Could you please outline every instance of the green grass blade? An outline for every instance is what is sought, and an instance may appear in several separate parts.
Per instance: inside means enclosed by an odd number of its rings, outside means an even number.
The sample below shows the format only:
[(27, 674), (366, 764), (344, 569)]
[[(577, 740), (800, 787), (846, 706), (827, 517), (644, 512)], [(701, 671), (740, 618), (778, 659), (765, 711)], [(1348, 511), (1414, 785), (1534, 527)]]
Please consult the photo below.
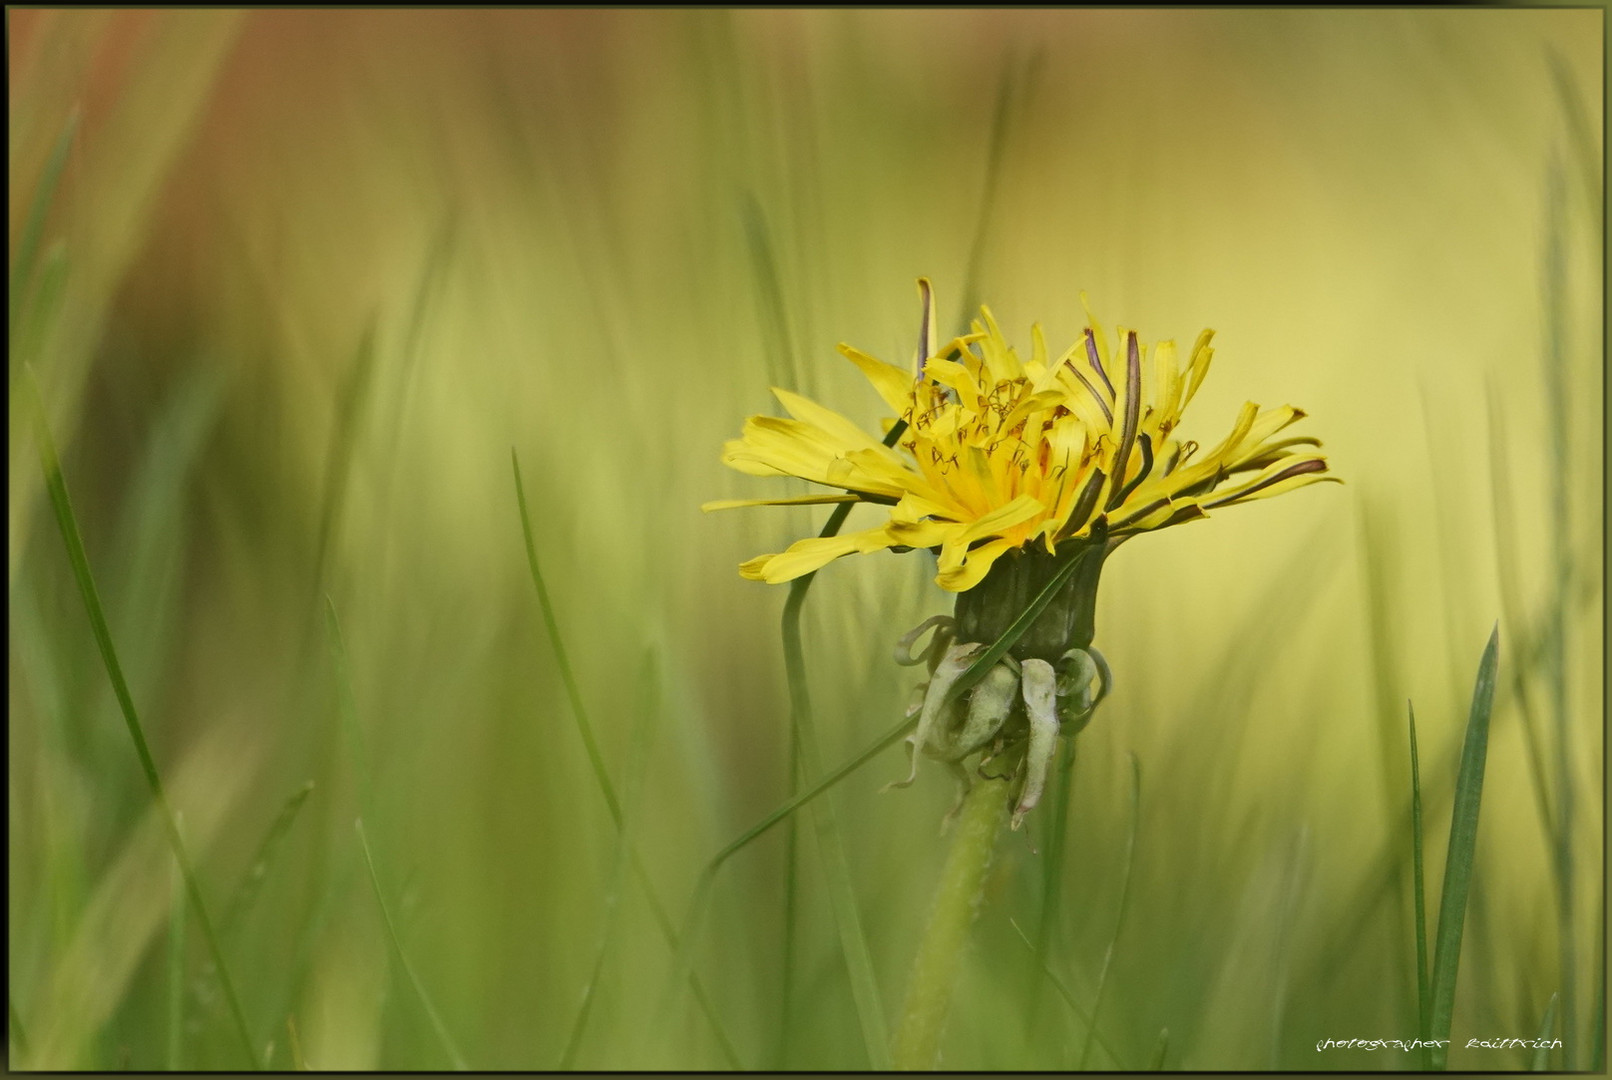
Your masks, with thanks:
[[(1094, 1040), (1100, 1049), (1109, 1056), (1116, 1068), (1123, 1068), (1121, 1059), (1105, 1041), (1092, 1023), (1092, 1019), (1076, 1001), (1072, 993), (1046, 962), (1040, 962), (1037, 971), (1050, 983), (1072, 1013), (1086, 1031), (1088, 1039)], [(1013, 919), (1009, 918), (1009, 923), (1034, 957), (1037, 947)]]
[(1512, 696), (1518, 703), (1531, 784), (1538, 813), (1547, 843), (1553, 843), (1556, 835), (1555, 816), (1550, 803), (1549, 785), (1545, 778), (1545, 755), (1528, 683), (1532, 666), (1530, 650), (1519, 631), (1523, 629), (1522, 610), (1515, 568), (1523, 564), (1517, 553), (1516, 518), (1507, 463), (1509, 459), (1507, 430), (1494, 382), (1486, 384), (1486, 399), (1489, 425), (1491, 499), (1497, 573), (1503, 621), (1507, 625), (1517, 661), (1511, 665), (1510, 686)]
[(75, 107), (69, 114), (45, 164), (31, 201), (26, 219), (18, 239), (15, 258), (12, 263), (8, 300), (9, 324), (13, 331), (18, 327), (22, 302), (27, 294), (49, 210), (78, 130), (81, 115)]
[[(1041, 902), (1037, 920), (1032, 978), (1037, 970), (1046, 966), (1048, 951), (1057, 928), (1061, 897), (1069, 807), (1073, 792), (1074, 766), (1078, 752), (1078, 738), (1069, 738), (1063, 752), (1068, 756), (1061, 767), (1054, 769), (1042, 871)], [(1026, 1036), (1030, 1038), (1040, 998), (1032, 993), (1026, 1013)], [(1039, 978), (1033, 985), (1039, 987)]]
[(1548, 649), (1546, 670), (1555, 740), (1553, 761), (1556, 826), (1553, 861), (1556, 870), (1563, 1065), (1569, 1072), (1576, 1067), (1577, 1017), (1575, 874), (1572, 836), (1575, 806), (1567, 668), (1567, 600), (1572, 578), (1571, 456), (1569, 448), (1570, 394), (1567, 342), (1568, 335), (1567, 230), (1564, 179), (1561, 163), (1553, 160), (1547, 179), (1547, 216), (1543, 262), (1546, 344), (1543, 360), (1551, 460), (1549, 471), (1551, 569), (1553, 601), (1544, 639)]
[(403, 949), (384, 897), (361, 817), (354, 822), (365, 864), (395, 957), (403, 969), (420, 1005), (426, 1013), (438, 1041), (458, 1071), (467, 1071), (468, 1067)]
[(236, 925), (255, 899), (267, 875), (268, 868), (281, 843), (315, 786), (313, 780), (308, 780), (287, 799), (259, 845), (245, 875), (226, 906), (221, 921), (221, 929), (227, 936)]
[[(600, 754), (589, 718), (565, 651), (557, 620), (540, 569), (517, 453), (512, 446), (511, 455), (513, 475), (529, 568), (566, 692), (597, 783), (615, 825), (620, 831), (623, 821), (620, 802)], [(633, 871), (644, 893), (660, 931), (676, 958), (680, 950), (679, 938), (635, 846), (629, 846)], [(689, 968), (686, 977), (729, 1068), (739, 1070), (742, 1066), (731, 1041), (722, 1027), (713, 1004), (697, 976)]]
[[(757, 305), (763, 326), (764, 356), (771, 385), (791, 387), (804, 392), (794, 336), (791, 329), (775, 248), (766, 215), (753, 192), (745, 191), (741, 203), (741, 214), (758, 292)], [(783, 929), (780, 951), (780, 995), (779, 1024), (773, 1051), (774, 1068), (783, 1068), (787, 1059), (793, 1009), (794, 972), (798, 916), (797, 898), (799, 846), (798, 822), (791, 817), (785, 840), (784, 866)], [(788, 774), (789, 794), (796, 794), (805, 774), (801, 761), (802, 743), (799, 720), (792, 710), (789, 734)], [(792, 586), (784, 617), (786, 627), (791, 618), (789, 605), (796, 602), (797, 590)], [(797, 595), (804, 597), (804, 586)]]
[(1421, 1050), (1423, 1069), (1428, 1065), (1428, 1051), (1425, 1044), (1430, 1037), (1430, 1012), (1431, 1006), (1427, 951), (1422, 796), (1421, 791), (1418, 742), (1413, 708), (1408, 701), (1412, 802), (1413, 894), (1417, 972), (1418, 1030), (1424, 1045)]
[(376, 324), (373, 316), (366, 327), (341, 393), (325, 465), (314, 564), (315, 596), (325, 588), (326, 563), (340, 525), (345, 507), (353, 457), (357, 446), (368, 401), (373, 392), (376, 361)]
[(170, 1072), (184, 1069), (183, 1056), (184, 1010), (186, 985), (185, 976), (185, 905), (183, 897), (183, 878), (176, 861), (172, 874), (174, 898), (170, 907), (167, 959), (167, 1042), (166, 1067)]
[(116, 653), (73, 510), (37, 383), (30, 369), (28, 379), (35, 415), (36, 437), (47, 488), (72, 569), (103, 662), (153, 798), (166, 828), (166, 833), (184, 879), (186, 890), (216, 968), (243, 1050), (255, 1069), (261, 1066), (220, 947), (175, 817), (151, 754)]
[[(883, 1072), (891, 1068), (889, 1035), (880, 994), (855, 899), (847, 856), (832, 804), (826, 803), (814, 808), (813, 819), (835, 919), (868, 1057), (872, 1067)], [(787, 606), (782, 621), (783, 645), (794, 727), (798, 728), (802, 767), (811, 774), (821, 771), (821, 752), (811, 711), (801, 639), (798, 607)]]
[(20, 1062), (26, 1061), (29, 1054), (29, 1045), (24, 1026), (17, 1009), (14, 993), (8, 993), (8, 1025), (10, 1033), (10, 1040), (15, 1052), (8, 1060), (8, 1066), (20, 1069)]
[(654, 654), (646, 656), (644, 700), (636, 718), (630, 740), (631, 749), (623, 791), (623, 819), (618, 833), (610, 877), (602, 906), (602, 925), (593, 965), (582, 999), (558, 1067), (562, 1072), (575, 1069), (575, 1062), (595, 999), (597, 987), (603, 973), (632, 849), (632, 827), (653, 737), (653, 721), (657, 704), (657, 683)]
[(1149, 1071), (1159, 1072), (1163, 1071), (1170, 1041), (1168, 1027), (1161, 1028), (1153, 1055), (1150, 1059)]
[(1124, 924), (1133, 878), (1136, 840), (1139, 831), (1141, 775), (1139, 760), (1133, 752), (1130, 756), (1133, 782), (1131, 805), (1131, 820), (1126, 843), (1125, 867), (1118, 912), (1099, 972), (1091, 1014), (1091, 1025), (1083, 1044), (1077, 1068), (1082, 1071), (1086, 1070), (1090, 1052), (1094, 1043), (1092, 1036), (1095, 1030), (1118, 937)]
[(1434, 1046), (1431, 1055), (1432, 1068), (1443, 1070), (1446, 1066), (1458, 969), (1467, 904), (1473, 873), (1481, 795), (1485, 769), (1489, 728), (1498, 659), (1499, 634), (1496, 625), (1487, 644), (1477, 674), (1454, 797), (1451, 829), (1442, 890), (1431, 983), (1430, 1031), (1432, 1039), (1446, 1041)]
[(773, 385), (803, 390), (797, 350), (789, 323), (786, 303), (775, 249), (764, 211), (753, 193), (745, 191), (741, 202), (742, 220), (753, 272), (759, 288), (758, 306), (763, 325), (765, 339), (770, 347), (765, 350), (769, 378)]
[(327, 594), (325, 598), (325, 608), (328, 643), (338, 699), (338, 711), (342, 726), (348, 737), (358, 789), (358, 801), (363, 815), (374, 818), (373, 787), (366, 740), (359, 720), (353, 689), (347, 652), (333, 601)]
[(962, 329), (966, 330), (968, 321), (977, 311), (980, 301), (978, 284), (983, 256), (995, 204), (1005, 147), (1015, 104), (1032, 99), (1031, 91), (1045, 55), (1044, 49), (1038, 47), (1021, 69), (1018, 56), (1012, 50), (1004, 57), (998, 79), (995, 107), (993, 111), (979, 211), (971, 240), (960, 293)]
[(1546, 1071), (1549, 1066), (1550, 1046), (1549, 1041), (1555, 1028), (1559, 998), (1559, 994), (1553, 994), (1549, 1002), (1534, 1041), (1534, 1046), (1529, 1065), (1529, 1071)]

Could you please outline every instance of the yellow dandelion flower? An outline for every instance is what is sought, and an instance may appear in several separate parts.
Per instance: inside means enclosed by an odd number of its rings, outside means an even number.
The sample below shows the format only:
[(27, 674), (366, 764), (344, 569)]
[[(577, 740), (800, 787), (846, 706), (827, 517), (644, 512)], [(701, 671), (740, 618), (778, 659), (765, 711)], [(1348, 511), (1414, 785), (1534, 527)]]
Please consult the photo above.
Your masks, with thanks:
[[(1209, 370), (1212, 330), (1199, 334), (1184, 367), (1171, 340), (1146, 348), (1135, 331), (1119, 330), (1116, 351), (1089, 310), (1081, 338), (1053, 360), (1036, 325), (1027, 359), (1007, 343), (988, 307), (966, 333), (938, 347), (930, 283), (919, 280), (924, 309), (916, 367), (909, 373), (843, 344), (839, 350), (860, 368), (897, 417), (886, 422), (883, 441), (831, 410), (783, 389), (773, 389), (790, 417), (753, 416), (724, 449), (723, 462), (750, 474), (796, 476), (839, 491), (828, 495), (706, 503), (705, 510), (754, 505), (865, 502), (889, 508), (883, 524), (856, 532), (808, 538), (740, 565), (744, 577), (776, 583), (796, 579), (850, 553), (925, 548), (938, 554), (937, 584), (957, 595), (953, 615), (928, 618), (897, 643), (897, 662), (927, 665), (929, 678), (917, 686), (907, 717), (916, 718), (911, 769), (899, 787), (915, 779), (919, 752), (950, 764), (966, 792), (972, 780), (960, 762), (976, 753), (1014, 779), (1014, 828), (1040, 799), (1059, 738), (1082, 731), (1113, 683), (1109, 665), (1092, 643), (1098, 579), (1106, 556), (1131, 536), (1206, 516), (1210, 510), (1331, 479), (1315, 438), (1281, 436), (1304, 412), (1244, 404), (1230, 433), (1209, 452), (1176, 435), (1176, 426)], [(991, 654), (985, 642), (1012, 640), (1007, 652)], [(930, 644), (915, 657), (912, 646), (927, 632)], [(979, 664), (990, 665), (973, 680), (966, 676)]]
[(786, 390), (773, 388), (789, 417), (755, 416), (723, 450), (723, 462), (750, 475), (791, 475), (840, 491), (797, 498), (715, 501), (706, 510), (762, 505), (862, 502), (888, 506), (888, 521), (860, 532), (799, 540), (782, 553), (761, 555), (740, 565), (743, 577), (775, 583), (789, 581), (844, 555), (889, 549), (933, 548), (939, 553), (937, 584), (957, 594), (973, 589), (1003, 555), (1039, 546), (1055, 557), (1059, 544), (1104, 535), (1112, 541), (1206, 516), (1211, 509), (1274, 495), (1329, 478), (1316, 438), (1278, 436), (1306, 414), (1292, 406), (1264, 409), (1247, 402), (1226, 439), (1205, 453), (1197, 442), (1176, 438), (1175, 428), (1209, 370), (1213, 330), (1200, 333), (1183, 367), (1173, 340), (1146, 347), (1135, 331), (1119, 330), (1117, 351), (1091, 314), (1080, 340), (1052, 359), (1039, 326), (1033, 326), (1028, 358), (1008, 344), (987, 306), (966, 333), (931, 350), (936, 322), (929, 282), (919, 281), (925, 310), (917, 368), (912, 374), (844, 344), (839, 346), (906, 426), (896, 449), (832, 410)]

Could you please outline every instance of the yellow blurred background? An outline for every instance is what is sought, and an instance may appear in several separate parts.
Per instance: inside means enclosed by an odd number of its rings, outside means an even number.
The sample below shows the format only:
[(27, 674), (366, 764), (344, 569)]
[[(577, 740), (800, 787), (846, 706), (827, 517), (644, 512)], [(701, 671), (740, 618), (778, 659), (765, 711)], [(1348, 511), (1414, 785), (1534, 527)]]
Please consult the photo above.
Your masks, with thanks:
[[(1100, 319), (1184, 343), (1213, 326), (1218, 359), (1184, 423), (1185, 436), (1218, 441), (1243, 401), (1302, 406), (1342, 479), (1138, 540), (1107, 564), (1096, 627), (1118, 686), (1080, 742), (1058, 881), (1048, 885), (1045, 821), (1005, 844), (944, 1050), (946, 1068), (1067, 1068), (1080, 1064), (1087, 1023), (1036, 969), (1014, 926), (1048, 935), (1047, 966), (1087, 1015), (1101, 993), (1091, 1067), (1147, 1068), (1192, 1069), (1409, 1068), (1383, 1051), (1315, 1051), (1320, 1038), (1410, 1038), (1416, 1025), (1406, 700), (1417, 710), (1434, 906), (1460, 745), (1480, 651), (1498, 619), (1501, 663), (1451, 1066), (1522, 1068), (1528, 1052), (1464, 1048), (1468, 1037), (1533, 1036), (1556, 993), (1568, 1065), (1592, 1064), (1602, 1015), (1603, 13), (1596, 11), (689, 12), (9, 11), (11, 253), (9, 963), (13, 1066), (147, 1068), (242, 1065), (199, 932), (174, 905), (173, 870), (49, 511), (27, 401), (37, 377), (115, 641), (210, 903), (233, 912), (222, 943), (258, 1047), (277, 1068), (441, 1068), (452, 1060), (388, 937), (351, 822), (361, 816), (403, 952), (462, 1057), (476, 1068), (552, 1068), (562, 1061), (596, 963), (601, 976), (571, 1065), (708, 1069), (732, 1065), (685, 994), (674, 1025), (653, 1024), (672, 962), (642, 889), (616, 872), (617, 832), (588, 763), (526, 564), (508, 457), (517, 450), (558, 628), (612, 776), (645, 769), (627, 828), (675, 922), (706, 859), (788, 796), (789, 731), (777, 626), (784, 590), (738, 579), (736, 563), (821, 527), (819, 507), (699, 513), (701, 501), (783, 491), (720, 466), (719, 446), (785, 385), (874, 428), (883, 408), (835, 344), (904, 364), (915, 348), (917, 276), (934, 279), (944, 330), (985, 301), (1016, 343), (1039, 321), (1058, 350), (1080, 330), (1082, 290)], [(744, 1067), (867, 1067), (816, 846), (802, 829), (792, 880), (780, 829), (724, 869), (695, 964)], [(917, 553), (842, 559), (818, 575), (806, 611), (806, 646), (826, 759), (845, 761), (898, 718), (912, 675), (888, 662), (896, 637), (949, 602)], [(953, 794), (943, 769), (881, 796), (906, 759), (891, 749), (832, 791), (886, 1013), (893, 1016), (945, 847), (936, 827)], [(1121, 916), (1132, 752), (1142, 776), (1133, 883)], [(345, 723), (325, 599), (339, 616), (356, 723)], [(786, 889), (799, 919), (784, 987)]]

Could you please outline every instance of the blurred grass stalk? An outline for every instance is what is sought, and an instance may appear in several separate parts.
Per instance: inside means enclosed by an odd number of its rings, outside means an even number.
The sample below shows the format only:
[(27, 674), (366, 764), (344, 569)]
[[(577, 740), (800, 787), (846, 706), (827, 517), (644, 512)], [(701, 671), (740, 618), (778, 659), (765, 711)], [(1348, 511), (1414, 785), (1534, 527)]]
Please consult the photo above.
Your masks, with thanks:
[(37, 382), (29, 369), (25, 376), (34, 411), (34, 423), (40, 462), (66, 552), (104, 665), (155, 804), (166, 828), (166, 833), (204, 939), (216, 967), (243, 1052), (253, 1068), (262, 1067), (196, 878), (195, 872), (181, 835), (177, 816), (170, 805), (147, 742), (115, 650), (71, 504)]

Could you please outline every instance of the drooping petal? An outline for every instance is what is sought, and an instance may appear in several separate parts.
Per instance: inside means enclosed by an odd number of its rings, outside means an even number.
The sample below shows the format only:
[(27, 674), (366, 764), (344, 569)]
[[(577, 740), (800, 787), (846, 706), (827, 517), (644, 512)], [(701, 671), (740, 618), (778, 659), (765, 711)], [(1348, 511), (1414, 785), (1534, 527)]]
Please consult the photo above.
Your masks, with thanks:
[(890, 543), (884, 527), (828, 537), (812, 537), (795, 542), (783, 553), (764, 558), (765, 562), (757, 566), (758, 560), (752, 559), (741, 565), (741, 574), (747, 577), (755, 577), (773, 584), (788, 581), (819, 569), (835, 559), (853, 553), (864, 553), (888, 547)]
[(935, 582), (948, 591), (959, 592), (965, 591), (977, 585), (985, 576), (996, 559), (1015, 546), (1012, 541), (1004, 538), (994, 540), (966, 552), (957, 566), (940, 569)]

